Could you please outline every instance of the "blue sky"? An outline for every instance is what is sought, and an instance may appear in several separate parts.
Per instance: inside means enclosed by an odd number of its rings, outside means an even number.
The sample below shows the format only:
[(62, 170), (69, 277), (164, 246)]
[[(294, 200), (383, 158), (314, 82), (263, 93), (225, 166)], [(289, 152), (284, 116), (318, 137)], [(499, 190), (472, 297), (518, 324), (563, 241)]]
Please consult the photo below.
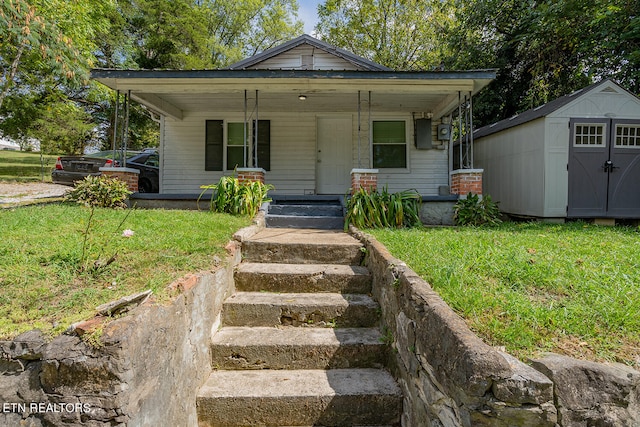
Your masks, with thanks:
[(298, 0), (299, 8), (298, 14), (300, 20), (304, 22), (304, 32), (307, 34), (312, 35), (313, 29), (317, 22), (317, 8), (318, 4), (323, 3), (323, 0)]

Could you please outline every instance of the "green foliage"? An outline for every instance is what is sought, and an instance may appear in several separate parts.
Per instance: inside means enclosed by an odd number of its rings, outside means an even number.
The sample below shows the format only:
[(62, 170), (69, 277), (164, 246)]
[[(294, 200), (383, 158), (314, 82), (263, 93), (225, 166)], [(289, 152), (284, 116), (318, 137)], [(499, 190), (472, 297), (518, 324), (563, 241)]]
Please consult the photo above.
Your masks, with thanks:
[(224, 247), (236, 230), (249, 224), (248, 218), (206, 212), (175, 210), (127, 210), (126, 227), (136, 232), (133, 236), (127, 237), (116, 231), (122, 222), (124, 211), (96, 208), (93, 220), (91, 240), (86, 257), (92, 260), (102, 258), (101, 254), (113, 254), (102, 249), (108, 241), (108, 251), (117, 250), (118, 260), (106, 268), (84, 270), (78, 268), (81, 257), (81, 247), (78, 243), (78, 234), (87, 228), (87, 208), (69, 203), (42, 205), (0, 210), (2, 237), (0, 244), (0, 339), (10, 339), (22, 332), (37, 328), (50, 335), (62, 333), (70, 324), (92, 317), (96, 306), (151, 288), (156, 299), (161, 302), (166, 301), (172, 293), (167, 289), (167, 285), (188, 273), (216, 268), (217, 259), (226, 257)]
[(586, 2), (578, 0), (509, 1), (495, 0), (478, 0), (457, 3), (454, 23), (445, 32), (452, 56), (445, 60), (449, 68), (464, 69), (497, 68), (498, 72), (496, 80), (474, 100), (475, 124), (482, 126), (538, 106), (604, 78), (612, 78), (635, 94), (640, 93), (640, 17), (640, 2), (624, 0), (595, 0)]
[(39, 140), (41, 151), (47, 154), (57, 153), (74, 154), (82, 154), (87, 143), (91, 138), (95, 126), (92, 122), (91, 116), (76, 104), (68, 100), (61, 100), (48, 103), (45, 107), (40, 109), (40, 115), (31, 125), (31, 136)]
[(318, 8), (319, 23), (316, 28), (320, 37), (325, 41), (343, 48), (383, 65), (398, 70), (431, 69), (439, 65), (445, 55), (446, 46), (443, 28), (451, 19), (452, 0), (408, 0), (400, 2), (396, 0), (358, 0), (354, 1), (328, 0)]
[(421, 196), (414, 190), (407, 190), (395, 193), (389, 193), (386, 187), (380, 192), (371, 192), (361, 189), (348, 199), (345, 229), (350, 223), (359, 228), (390, 228), (413, 227), (421, 225), (420, 214)]
[(93, 2), (87, 0), (70, 2), (58, 0), (45, 1), (5, 0), (0, 5), (0, 37), (3, 41), (0, 45), (0, 64), (2, 68), (2, 77), (0, 87), (0, 107), (12, 87), (18, 82), (26, 88), (29, 75), (37, 75), (46, 80), (54, 80), (68, 84), (72, 84), (87, 77), (88, 65), (87, 57), (81, 52), (81, 48), (91, 49), (90, 36), (92, 23), (87, 22), (83, 19)]
[(489, 225), (496, 225), (501, 223), (498, 203), (492, 201), (490, 195), (483, 195), (481, 199), (477, 194), (469, 193), (466, 198), (458, 200), (454, 208), (454, 219), (457, 225), (468, 225), (472, 226)]
[(140, 68), (219, 68), (285, 41), (299, 34), (303, 25), (295, 19), (297, 12), (297, 2), (293, 0), (263, 0), (241, 1), (230, 0), (220, 1), (207, 0), (196, 2), (185, 0), (131, 0), (129, 30), (135, 43), (131, 53), (134, 60)]
[(372, 234), (388, 248), (394, 256), (404, 261), (432, 287), (489, 345), (505, 346), (510, 353), (523, 358), (538, 357), (541, 352), (551, 351), (581, 358), (616, 361), (639, 367), (637, 358), (640, 339), (640, 295), (636, 286), (640, 281), (640, 258), (634, 255), (638, 253), (639, 231), (634, 227), (599, 227), (579, 222), (566, 224), (516, 223), (506, 222), (495, 227), (479, 228), (431, 228), (400, 230), (370, 230)]
[(41, 155), (42, 153), (23, 152), (15, 151), (0, 151), (0, 181), (26, 182), (33, 181), (46, 181), (51, 182), (51, 175), (50, 173), (56, 162), (58, 156), (52, 155)]
[(95, 208), (95, 207), (110, 208), (126, 208), (126, 199), (132, 193), (128, 189), (127, 184), (119, 179), (106, 176), (87, 176), (84, 180), (77, 182), (75, 188), (66, 194), (65, 198), (70, 201), (74, 201), (85, 206)]
[(241, 183), (236, 177), (228, 176), (222, 176), (217, 184), (200, 186), (203, 190), (199, 197), (198, 202), (208, 190), (213, 190), (210, 205), (210, 210), (214, 212), (227, 213), (235, 215), (244, 215), (252, 217), (256, 215), (262, 203), (270, 201), (268, 197), (268, 192), (274, 188), (272, 185), (266, 184), (256, 181)]

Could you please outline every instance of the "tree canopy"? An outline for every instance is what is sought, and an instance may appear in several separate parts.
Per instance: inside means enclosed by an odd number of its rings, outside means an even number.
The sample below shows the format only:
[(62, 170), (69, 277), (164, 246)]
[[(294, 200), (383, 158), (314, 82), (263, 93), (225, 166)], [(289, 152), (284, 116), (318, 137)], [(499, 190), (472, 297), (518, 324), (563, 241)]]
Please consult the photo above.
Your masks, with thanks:
[[(41, 141), (43, 149), (73, 153), (82, 152), (86, 144), (109, 146), (113, 134), (114, 94), (87, 80), (90, 67), (119, 68), (162, 68), (181, 69), (221, 67), (296, 36), (302, 31), (302, 24), (297, 18), (297, 0), (131, 0), (6, 0), (0, 4), (0, 133), (28, 146), (31, 137)], [(131, 111), (129, 142), (136, 148), (157, 144), (158, 129), (143, 107), (134, 104)], [(63, 114), (67, 121), (54, 120), (56, 114)]]
[(397, 70), (422, 69), (496, 69), (498, 76), (488, 89), (481, 93), (475, 104), (477, 125), (490, 123), (542, 104), (599, 80), (611, 78), (636, 94), (640, 94), (640, 3), (636, 0), (345, 0), (327, 0), (319, 8), (319, 22), (316, 29), (324, 40)]
[(443, 41), (444, 31), (451, 21), (452, 2), (447, 0), (327, 0), (318, 9), (319, 22), (316, 29), (323, 40), (393, 69), (401, 70), (426, 69), (438, 66), (447, 53), (447, 46)]
[[(108, 147), (112, 138), (115, 95), (87, 79), (90, 67), (146, 69), (216, 69), (293, 38), (302, 32), (302, 23), (297, 19), (298, 1), (289, 0), (4, 0), (0, 7), (0, 134), (26, 144), (35, 136), (49, 149), (70, 152), (82, 151), (87, 143)], [(476, 125), (486, 124), (539, 105), (599, 80), (611, 78), (637, 95), (640, 91), (640, 1), (630, 0), (326, 0), (318, 6), (317, 34), (321, 39), (396, 70), (497, 69), (497, 79), (474, 100)], [(132, 105), (129, 140), (134, 148), (156, 144), (159, 129), (141, 105)], [(54, 120), (55, 114), (64, 114), (68, 122)]]

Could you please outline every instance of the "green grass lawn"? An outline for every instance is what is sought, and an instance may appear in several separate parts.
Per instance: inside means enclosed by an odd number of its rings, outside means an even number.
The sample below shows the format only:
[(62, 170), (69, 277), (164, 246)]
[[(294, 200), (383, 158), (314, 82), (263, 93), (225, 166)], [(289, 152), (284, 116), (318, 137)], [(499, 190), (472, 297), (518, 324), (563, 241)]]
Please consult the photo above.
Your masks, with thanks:
[[(249, 224), (249, 218), (200, 211), (128, 210), (97, 209), (88, 234), (84, 264), (82, 260), (82, 248), (90, 210), (74, 204), (52, 204), (0, 210), (0, 339), (11, 338), (24, 331), (38, 328), (51, 335), (64, 331), (70, 324), (93, 316), (96, 306), (123, 296), (150, 289), (160, 301), (169, 298), (165, 288), (172, 281), (188, 273), (213, 268), (217, 259), (224, 258), (224, 247), (235, 231)], [(97, 259), (107, 259), (117, 252), (118, 256), (113, 263), (94, 272), (91, 267)], [(122, 237), (123, 229), (130, 229), (135, 233), (130, 237)]]
[(397, 257), (403, 260), (435, 289), (449, 305), (465, 319), (468, 325), (490, 345), (506, 347), (507, 351), (521, 358), (532, 357), (548, 350), (586, 359), (617, 361), (640, 367), (640, 233), (638, 228), (602, 227), (577, 223), (558, 225), (531, 223), (506, 223), (496, 228), (445, 228), (369, 231)]
[(0, 181), (13, 181), (17, 182), (40, 181), (44, 175), (44, 182), (51, 182), (51, 171), (55, 166), (58, 155), (44, 155), (42, 161), (44, 167), (41, 166), (41, 158), (39, 153), (0, 150)]

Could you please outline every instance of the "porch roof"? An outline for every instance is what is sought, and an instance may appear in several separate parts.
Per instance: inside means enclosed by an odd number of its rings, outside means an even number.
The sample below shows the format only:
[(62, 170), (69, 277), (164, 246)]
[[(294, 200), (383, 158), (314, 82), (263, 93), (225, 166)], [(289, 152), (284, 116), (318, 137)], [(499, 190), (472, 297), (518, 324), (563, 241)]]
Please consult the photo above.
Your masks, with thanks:
[[(131, 91), (131, 98), (161, 114), (180, 120), (187, 111), (244, 111), (245, 90), (252, 100), (258, 90), (260, 112), (294, 112), (305, 111), (328, 112), (353, 111), (357, 110), (357, 98), (360, 91), (364, 107), (371, 91), (371, 110), (377, 112), (419, 112), (430, 113), (436, 119), (448, 114), (458, 105), (459, 95), (475, 94), (491, 82), (496, 74), (494, 70), (432, 72), (420, 71), (360, 71), (302, 70), (134, 70), (94, 69), (91, 73), (92, 78), (115, 90)], [(298, 101), (299, 94), (307, 95), (305, 101)]]

